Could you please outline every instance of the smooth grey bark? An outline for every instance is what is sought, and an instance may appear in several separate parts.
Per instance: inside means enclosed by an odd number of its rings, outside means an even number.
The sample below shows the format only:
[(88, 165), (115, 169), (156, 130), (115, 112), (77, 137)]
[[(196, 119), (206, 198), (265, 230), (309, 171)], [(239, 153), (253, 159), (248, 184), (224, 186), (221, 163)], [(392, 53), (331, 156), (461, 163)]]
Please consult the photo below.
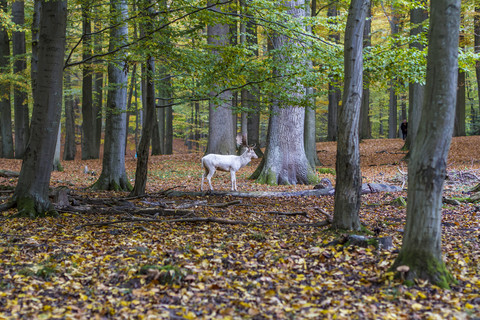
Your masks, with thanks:
[[(212, 98), (209, 104), (209, 121), (208, 140), (206, 154), (214, 153), (217, 154), (235, 154), (236, 148), (235, 143), (234, 126), (231, 107), (232, 97), (231, 91), (227, 90), (218, 95), (217, 99), (213, 99), (216, 94), (213, 90), (210, 94)], [(230, 41), (229, 28), (229, 24), (216, 24), (214, 25), (209, 25), (207, 29), (207, 42), (213, 49), (213, 54), (215, 54), (220, 63), (222, 47), (228, 46)], [(220, 8), (214, 7), (218, 10)]]
[(370, 4), (370, 0), (352, 0), (349, 9), (345, 33), (344, 48), (344, 93), (342, 103), (338, 113), (338, 135), (336, 165), (336, 188), (334, 206), (333, 227), (337, 229), (359, 230), (361, 226), (359, 218), (359, 214), (361, 199), (361, 184), (362, 186), (360, 167), (359, 138), (358, 128), (363, 89), (363, 56), (362, 47), (364, 27), (367, 13)]
[[(97, 67), (93, 74), (93, 86), (92, 109), (94, 117), (95, 129), (95, 134), (93, 139), (94, 143), (93, 150), (93, 155), (96, 159), (100, 157), (100, 152), (102, 129), (103, 117), (102, 119), (103, 103), (103, 91), (104, 73), (102, 69)], [(99, 32), (102, 28), (102, 22), (97, 18), (94, 22), (94, 29), (95, 33), (94, 40), (94, 50), (95, 54), (101, 54), (103, 50), (102, 41), (103, 43), (103, 33)], [(97, 66), (103, 63), (101, 59), (95, 59), (94, 62)]]
[[(96, 134), (95, 125), (96, 115), (93, 109), (93, 70), (89, 62), (82, 64), (82, 116), (83, 120), (82, 127), (82, 160), (95, 159), (95, 132)], [(83, 47), (82, 52), (82, 57), (84, 60), (92, 57), (91, 24), (91, 11), (90, 4), (82, 4)]]
[(52, 164), (52, 170), (55, 171), (63, 171), (63, 167), (61, 164), (61, 124), (59, 121), (57, 133), (57, 138), (55, 142), (55, 147), (54, 156)]
[(442, 191), (445, 178), (446, 162), (453, 131), (455, 110), (455, 99), (457, 87), (458, 65), (458, 44), (460, 17), (460, 0), (437, 0), (430, 3), (430, 22), (425, 95), (418, 134), (412, 149), (408, 172), (408, 188), (407, 217), (401, 250), (392, 268), (402, 265), (409, 265), (409, 270), (405, 277), (409, 280), (421, 278), (446, 289), (454, 280), (446, 268), (442, 258), (441, 237), (441, 225)]
[[(363, 90), (361, 108), (360, 112), (359, 129), (359, 139), (371, 139), (371, 125), (369, 113), (370, 107), (370, 76), (369, 72), (364, 72), (363, 79)], [(369, 47), (371, 47), (371, 17), (372, 19), (371, 10), (371, 3), (367, 13), (367, 19), (365, 23), (363, 38), (363, 46), (364, 50), (369, 50)]]
[[(316, 146), (316, 97), (313, 96), (315, 89), (313, 88), (306, 88), (306, 94), (312, 96), (311, 100), (311, 105), (305, 108), (304, 140), (304, 144), (306, 156), (308, 161), (315, 171), (315, 167), (321, 165), (321, 163), (318, 157)], [(311, 6), (307, 4), (307, 16), (311, 16), (314, 17), (316, 10), (316, 1), (312, 1)], [(311, 60), (307, 62), (310, 68), (313, 70), (313, 62)], [(309, 33), (313, 32), (311, 26), (307, 26), (307, 30)]]
[(458, 80), (456, 100), (455, 116), (454, 129), (453, 136), (466, 136), (466, 78), (466, 74), (463, 70), (459, 69), (458, 72)]
[[(395, 77), (390, 81), (389, 88), (389, 106), (388, 129), (388, 138), (392, 139), (398, 137), (398, 114), (397, 110), (398, 106), (397, 102), (396, 83), (397, 81)], [(399, 31), (399, 22), (397, 8), (396, 10), (392, 4), (392, 15), (389, 19), (390, 26), (391, 30), (391, 36), (396, 37)]]
[(65, 86), (66, 92), (64, 97), (65, 119), (65, 140), (63, 160), (75, 160), (76, 151), (75, 136), (75, 120), (74, 103), (74, 99), (73, 95), (71, 91), (72, 84), (71, 83), (71, 74), (68, 69), (65, 74)]
[[(14, 98), (15, 140), (15, 158), (19, 159), (23, 158), (29, 134), (29, 120), (28, 97), (27, 93), (24, 89), (14, 85)], [(13, 69), (14, 73), (20, 75), (24, 73), (27, 67), (26, 59), (25, 55), (26, 53), (25, 32), (21, 31), (12, 31), (12, 51), (14, 58)], [(20, 26), (24, 26), (25, 21), (24, 16), (24, 1), (17, 0), (12, 3), (12, 22)]]
[[(330, 81), (328, 87), (328, 107), (327, 130), (327, 141), (337, 141), (338, 133), (337, 112), (338, 114), (339, 103), (341, 99), (341, 93), (340, 86), (338, 82), (333, 75), (329, 76)], [(327, 14), (328, 17), (336, 17), (338, 14), (337, 8), (335, 4), (331, 4), (328, 9)], [(340, 35), (334, 31), (333, 33), (329, 34), (329, 39), (337, 44), (340, 40)]]
[(19, 178), (13, 197), (19, 211), (19, 215), (23, 215), (31, 217), (43, 216), (53, 209), (48, 197), (48, 192), (61, 112), (63, 84), (63, 72), (66, 36), (67, 1), (52, 0), (48, 1), (42, 0), (42, 13), (39, 18), (38, 33), (40, 40), (37, 44), (38, 62), (38, 69), (36, 74), (37, 86), (35, 90), (31, 129), (29, 140), (25, 153)]
[[(132, 190), (126, 174), (125, 165), (125, 137), (126, 115), (127, 85), (126, 60), (122, 51), (118, 51), (113, 57), (108, 66), (108, 77), (109, 89), (107, 97), (105, 134), (104, 153), (102, 164), (102, 172), (99, 178), (91, 188), (101, 190)], [(125, 44), (128, 39), (128, 30), (126, 20), (128, 14), (128, 10), (126, 0), (111, 0), (110, 5), (111, 26), (109, 50), (112, 51)]]
[(37, 76), (36, 76), (38, 69), (38, 47), (39, 39), (40, 23), (40, 19), (42, 11), (42, 7), (43, 1), (39, 0), (34, 0), (34, 8), (32, 26), (31, 30), (32, 34), (31, 55), (31, 65), (30, 70), (31, 76), (32, 96), (35, 96), (35, 91), (37, 87)]
[[(420, 83), (409, 83), (409, 96), (408, 119), (408, 133), (404, 149), (411, 150), (417, 134), (420, 121), (422, 105), (423, 103), (425, 86)], [(425, 31), (421, 24), (429, 17), (426, 8), (420, 6), (410, 11), (410, 22), (417, 27), (412, 28), (410, 32), (411, 35), (417, 35)], [(420, 42), (416, 41), (410, 45), (411, 48), (415, 48), (423, 51), (424, 47)], [(420, 0), (418, 5), (426, 6), (425, 1)]]
[[(281, 101), (273, 99), (272, 104), (268, 133), (266, 150), (261, 163), (252, 176), (258, 183), (266, 183), (272, 185), (285, 184), (309, 184), (317, 182), (317, 177), (306, 157), (304, 145), (305, 108), (290, 104), (286, 104)], [(283, 63), (289, 63), (289, 57), (281, 52), (281, 49), (288, 46), (295, 46), (300, 45), (292, 39), (285, 35), (276, 34), (272, 36), (272, 47), (280, 51), (275, 54), (274, 58)], [(279, 3), (291, 17), (290, 19), (303, 23), (305, 16), (305, 0), (289, 1)], [(295, 88), (287, 88), (293, 92), (290, 94), (296, 98), (302, 98), (305, 94), (305, 88), (297, 81)], [(280, 76), (280, 69), (275, 72)]]
[[(1, 156), (5, 158), (13, 158), (14, 156), (12, 126), (12, 122), (10, 94), (10, 83), (5, 83), (0, 85), (0, 129), (2, 148), (1, 147), (2, 152)], [(8, 32), (4, 26), (0, 26), (0, 70), (4, 73), (10, 73), (11, 71), (9, 62), (10, 52), (10, 46)], [(7, 10), (7, 0), (0, 0), (0, 11), (1, 9), (5, 14)]]
[(170, 105), (170, 107), (165, 108), (165, 154), (173, 154), (173, 120), (174, 116), (173, 113), (173, 109)]

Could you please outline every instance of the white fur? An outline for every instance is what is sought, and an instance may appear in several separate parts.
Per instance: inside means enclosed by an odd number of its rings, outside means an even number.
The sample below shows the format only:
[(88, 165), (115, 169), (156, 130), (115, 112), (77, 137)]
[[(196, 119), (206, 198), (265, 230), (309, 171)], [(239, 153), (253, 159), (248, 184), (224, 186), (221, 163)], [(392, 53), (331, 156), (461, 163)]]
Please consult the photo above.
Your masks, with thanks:
[(235, 173), (241, 168), (245, 166), (250, 162), (252, 158), (258, 158), (255, 152), (253, 147), (248, 147), (246, 151), (240, 156), (231, 155), (227, 155), (209, 154), (203, 157), (201, 161), (204, 171), (202, 178), (201, 189), (203, 192), (204, 178), (206, 177), (208, 181), (210, 190), (214, 191), (211, 183), (211, 179), (216, 170), (230, 172), (231, 178), (231, 190), (237, 190), (236, 179)]

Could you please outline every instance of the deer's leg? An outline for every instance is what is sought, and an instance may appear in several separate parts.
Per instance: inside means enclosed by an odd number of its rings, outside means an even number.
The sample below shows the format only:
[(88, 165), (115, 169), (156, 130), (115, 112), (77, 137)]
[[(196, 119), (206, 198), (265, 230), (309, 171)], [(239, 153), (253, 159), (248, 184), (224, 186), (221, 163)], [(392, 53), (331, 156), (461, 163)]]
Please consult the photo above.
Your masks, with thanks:
[(236, 176), (235, 171), (231, 170), (233, 171), (230, 171), (231, 175), (231, 189), (232, 191), (236, 191), (237, 190), (236, 181)]
[(208, 172), (206, 168), (204, 168), (204, 172), (202, 174), (201, 189), (201, 191), (203, 191), (204, 179), (206, 175)]
[(211, 179), (213, 175), (215, 172), (215, 168), (211, 169), (210, 168), (207, 176), (207, 180), (209, 184), (210, 190), (214, 191), (213, 190), (213, 187), (211, 181)]

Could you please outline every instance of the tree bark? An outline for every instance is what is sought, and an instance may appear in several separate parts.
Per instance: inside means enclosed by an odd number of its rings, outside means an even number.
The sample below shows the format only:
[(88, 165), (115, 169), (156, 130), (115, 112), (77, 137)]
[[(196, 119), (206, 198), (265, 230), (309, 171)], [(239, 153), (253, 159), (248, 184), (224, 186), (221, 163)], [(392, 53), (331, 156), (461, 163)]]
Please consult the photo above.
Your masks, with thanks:
[[(154, 81), (155, 73), (155, 63), (154, 58), (151, 56), (147, 58), (146, 65), (146, 80), (145, 78), (146, 86), (146, 117), (137, 151), (137, 164), (135, 176), (135, 182), (134, 187), (130, 195), (135, 196), (145, 194), (148, 170), (148, 163), (150, 147), (150, 143), (152, 139), (152, 133), (154, 125), (156, 108), (155, 103), (155, 85)], [(153, 12), (151, 0), (146, 0), (141, 3), (147, 8), (146, 10), (150, 16), (150, 19)], [(153, 23), (151, 22), (145, 24), (145, 29), (150, 32), (153, 27)]]
[(63, 160), (75, 160), (76, 151), (75, 134), (75, 121), (74, 102), (74, 98), (71, 92), (71, 75), (68, 69), (65, 75), (65, 83), (66, 93), (64, 98), (65, 110), (65, 140)]
[[(364, 72), (363, 79), (363, 90), (361, 107), (360, 111), (359, 130), (359, 139), (371, 139), (371, 125), (369, 113), (370, 107), (370, 91), (369, 87), (370, 83), (370, 72)], [(371, 47), (371, 3), (367, 12), (367, 19), (365, 23), (363, 38), (363, 48), (369, 50), (368, 48)]]
[[(29, 121), (28, 98), (26, 90), (15, 85), (14, 90), (14, 106), (15, 128), (15, 158), (19, 159), (23, 158), (29, 135)], [(12, 51), (14, 58), (13, 70), (15, 74), (22, 77), (27, 67), (25, 55), (26, 51), (25, 32), (21, 31), (12, 31)], [(24, 26), (24, 1), (18, 1), (20, 0), (12, 2), (12, 22), (20, 26)]]
[[(334, 75), (329, 75), (330, 82), (328, 88), (328, 108), (327, 131), (327, 141), (337, 141), (338, 133), (337, 115), (340, 101), (341, 97), (341, 92), (338, 81), (336, 80)], [(328, 17), (336, 17), (338, 14), (337, 8), (335, 4), (331, 4), (328, 9), (327, 14)], [(329, 35), (329, 39), (334, 42), (338, 43), (340, 39), (340, 35), (336, 32), (334, 32)], [(330, 23), (334, 24), (333, 22)]]
[(26, 149), (18, 182), (13, 197), (19, 211), (19, 215), (24, 215), (32, 217), (43, 216), (52, 209), (48, 196), (48, 190), (60, 119), (62, 102), (63, 63), (65, 54), (67, 5), (66, 1), (45, 1), (41, 2), (42, 12), (39, 21), (38, 35), (40, 40), (37, 45), (38, 61), (38, 70), (36, 74), (37, 86), (34, 97), (34, 104), (29, 142)]
[(463, 70), (459, 69), (458, 72), (458, 80), (456, 100), (456, 109), (455, 116), (454, 129), (453, 136), (466, 136), (466, 78), (466, 74)]
[[(390, 81), (389, 90), (389, 107), (388, 130), (388, 138), (392, 139), (398, 137), (398, 123), (397, 119), (398, 115), (397, 109), (398, 107), (397, 102), (396, 83), (397, 81), (395, 77)], [(399, 31), (399, 24), (398, 13), (396, 9), (392, 6), (392, 15), (389, 20), (390, 24), (391, 32), (391, 37), (396, 37)]]
[[(82, 127), (82, 160), (94, 159), (95, 135), (95, 123), (96, 115), (93, 109), (93, 70), (89, 62), (83, 64), (82, 69), (82, 116), (83, 120)], [(83, 60), (88, 59), (92, 56), (91, 35), (91, 22), (90, 18), (91, 14), (91, 9), (89, 4), (83, 4), (82, 8), (83, 42), (83, 51), (82, 56)]]
[[(95, 133), (93, 139), (94, 143), (93, 150), (93, 155), (95, 159), (100, 157), (101, 138), (102, 132), (102, 127), (103, 95), (103, 91), (104, 73), (103, 69), (98, 67), (102, 63), (101, 59), (96, 59), (94, 62), (97, 66), (93, 74), (93, 92), (92, 109), (94, 116), (95, 129)], [(99, 32), (102, 28), (102, 22), (97, 18), (94, 22), (94, 30), (96, 33), (94, 37), (94, 46), (95, 54), (101, 54), (103, 50), (102, 41), (103, 43), (103, 33)]]
[[(265, 155), (260, 165), (251, 177), (261, 183), (266, 183), (271, 185), (284, 184), (309, 184), (317, 182), (317, 177), (306, 157), (304, 145), (305, 108), (290, 104), (286, 104), (281, 101), (274, 100), (272, 104)], [(288, 45), (298, 45), (295, 41), (285, 35), (275, 34), (272, 38), (273, 48), (279, 50), (273, 58), (287, 64), (290, 58), (280, 51), (282, 48)], [(298, 1), (288, 1), (279, 3), (291, 17), (291, 18), (302, 22), (305, 16), (305, 0)], [(302, 98), (305, 94), (305, 88), (297, 81), (295, 88), (288, 87), (290, 94), (295, 98)], [(279, 74), (279, 70), (274, 71)]]
[(363, 62), (362, 43), (365, 22), (370, 0), (352, 0), (350, 5), (345, 33), (344, 48), (344, 72), (345, 76), (343, 101), (338, 113), (338, 141), (337, 146), (336, 169), (337, 174), (336, 179), (335, 206), (334, 210), (333, 227), (339, 229), (360, 230), (359, 212), (361, 200), (361, 182), (358, 128), (363, 88)]
[(443, 185), (445, 178), (446, 162), (453, 131), (458, 70), (458, 45), (460, 14), (460, 0), (437, 0), (431, 2), (430, 9), (431, 16), (430, 21), (425, 96), (418, 133), (411, 152), (408, 174), (408, 191), (407, 216), (404, 236), (401, 250), (392, 268), (403, 265), (410, 266), (406, 278), (410, 280), (418, 278), (427, 280), (446, 289), (453, 280), (442, 259), (441, 240), (441, 214)]
[[(10, 96), (10, 83), (2, 83), (0, 86), (1, 97), (0, 98), (0, 120), (2, 151), (1, 156), (5, 158), (14, 158), (12, 123)], [(9, 61), (10, 53), (10, 48), (8, 32), (4, 26), (0, 26), (0, 68), (3, 73), (11, 73)], [(7, 10), (7, 0), (0, 0), (0, 11), (1, 9), (5, 14)]]
[[(131, 190), (132, 188), (127, 177), (125, 167), (125, 135), (126, 117), (127, 83), (126, 62), (122, 55), (123, 51), (119, 51), (108, 65), (108, 82), (110, 88), (108, 92), (107, 99), (106, 122), (105, 133), (104, 154), (102, 164), (102, 172), (99, 178), (91, 188), (98, 190)], [(127, 15), (127, 7), (126, 0), (110, 0), (111, 19), (110, 40), (109, 50), (112, 51), (123, 45), (127, 42), (128, 30), (126, 21)]]
[[(226, 90), (218, 95), (217, 99), (214, 100), (215, 92), (211, 92), (212, 99), (209, 103), (209, 120), (208, 141), (206, 154), (212, 153), (219, 154), (235, 154), (236, 148), (235, 143), (234, 126), (231, 108), (229, 106), (232, 102), (232, 95), (230, 91)], [(207, 41), (210, 46), (214, 48), (213, 51), (220, 63), (222, 47), (228, 46), (230, 38), (229, 35), (229, 24), (216, 24), (208, 26), (207, 31), (208, 36)]]
[[(424, 85), (420, 83), (410, 83), (409, 87), (408, 132), (405, 147), (407, 150), (411, 150), (417, 134), (422, 110), (421, 112), (424, 96)], [(411, 29), (410, 34), (413, 35), (417, 35), (425, 31), (421, 24), (428, 18), (428, 12), (424, 7), (426, 4), (424, 0), (421, 0), (419, 4), (420, 6), (411, 10), (410, 15), (411, 24), (419, 25)], [(416, 41), (411, 44), (411, 48), (415, 48), (420, 51), (424, 49), (424, 47), (420, 42)]]
[[(474, 27), (474, 51), (477, 55), (478, 54), (480, 53), (480, 8), (479, 6), (475, 6)], [(479, 105), (480, 103), (480, 60), (477, 60), (475, 65), (477, 84), (477, 89), (479, 100)], [(476, 134), (480, 134), (480, 123), (475, 123), (476, 127), (475, 135)], [(479, 115), (480, 113), (480, 105), (479, 107)], [(480, 117), (477, 117), (477, 119), (480, 119)]]

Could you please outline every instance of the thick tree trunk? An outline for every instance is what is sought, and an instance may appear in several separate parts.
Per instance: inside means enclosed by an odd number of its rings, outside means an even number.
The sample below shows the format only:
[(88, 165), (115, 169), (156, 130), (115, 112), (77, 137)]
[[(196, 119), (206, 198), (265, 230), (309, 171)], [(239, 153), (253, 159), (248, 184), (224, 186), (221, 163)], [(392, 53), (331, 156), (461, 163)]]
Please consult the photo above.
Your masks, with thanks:
[[(292, 105), (287, 105), (274, 99), (271, 113), (267, 141), (267, 145), (264, 157), (261, 164), (256, 170), (252, 177), (261, 183), (266, 183), (271, 185), (284, 184), (309, 184), (317, 182), (317, 177), (306, 157), (304, 146), (304, 138), (305, 108)], [(283, 6), (292, 18), (301, 22), (305, 16), (305, 1), (301, 0), (299, 1), (289, 1), (283, 2), (279, 5)], [(297, 45), (292, 39), (284, 35), (276, 34), (272, 40), (273, 48), (279, 50), (288, 45)], [(298, 81), (295, 88), (288, 88), (294, 98), (302, 98), (305, 94), (305, 89)], [(278, 51), (274, 58), (283, 63), (287, 63), (290, 58)]]
[[(229, 106), (231, 104), (232, 96), (231, 92), (228, 90), (220, 94), (215, 102), (213, 99), (215, 92), (211, 92), (212, 99), (209, 104), (209, 122), (208, 141), (206, 154), (212, 153), (219, 154), (235, 154), (236, 148), (235, 143), (234, 126), (232, 112)], [(230, 38), (229, 37), (229, 24), (216, 24), (207, 27), (208, 40), (207, 40), (209, 45), (214, 48), (213, 53), (217, 55), (219, 60), (221, 59), (221, 53), (222, 47), (228, 46)]]
[(416, 278), (425, 279), (445, 289), (453, 279), (447, 270), (442, 259), (441, 240), (441, 222), (442, 190), (445, 177), (446, 161), (453, 131), (455, 108), (455, 99), (457, 87), (457, 68), (458, 44), (460, 13), (460, 0), (437, 0), (431, 2), (431, 14), (430, 23), (425, 96), (418, 133), (411, 152), (411, 159), (409, 163), (408, 178), (409, 183), (408, 190), (407, 217), (404, 236), (401, 250), (392, 268), (403, 265), (410, 266), (406, 279), (411, 280)]
[[(121, 55), (121, 52), (116, 56), (114, 61), (109, 63), (108, 68), (108, 77), (109, 89), (107, 99), (105, 136), (102, 172), (99, 178), (91, 188), (101, 190), (132, 190), (126, 174), (125, 165), (125, 139), (127, 86), (126, 61)], [(127, 16), (127, 7), (126, 0), (115, 0), (110, 2), (111, 14), (110, 45), (108, 50), (112, 51), (126, 43), (128, 32), (126, 20)]]
[(76, 151), (75, 134), (75, 121), (74, 102), (74, 98), (71, 92), (71, 75), (68, 70), (65, 75), (65, 83), (66, 93), (64, 98), (65, 110), (65, 140), (63, 160), (75, 160)]
[(39, 41), (40, 21), (43, 1), (39, 0), (34, 0), (34, 10), (33, 15), (32, 28), (31, 33), (32, 31), (31, 58), (31, 68), (30, 66), (31, 76), (32, 96), (35, 96), (35, 91), (37, 87), (38, 58), (38, 45)]
[(336, 181), (335, 204), (333, 222), (333, 227), (339, 229), (360, 230), (359, 212), (361, 200), (361, 184), (360, 161), (358, 127), (363, 89), (363, 57), (362, 48), (363, 34), (366, 16), (369, 6), (369, 0), (352, 0), (350, 5), (345, 33), (344, 52), (344, 71), (345, 76), (343, 101), (338, 113), (338, 136), (336, 166)]
[[(370, 74), (364, 71), (363, 80), (363, 90), (361, 108), (360, 112), (359, 129), (359, 139), (371, 139), (371, 126), (369, 113), (370, 107), (370, 91), (369, 87), (370, 81)], [(363, 48), (368, 50), (369, 47), (371, 47), (371, 3), (367, 13), (367, 19), (365, 23), (363, 38)]]
[[(409, 101), (408, 124), (408, 132), (405, 147), (406, 149), (411, 150), (413, 146), (413, 142), (415, 141), (419, 126), (424, 95), (424, 85), (419, 83), (409, 83)], [(410, 16), (411, 23), (417, 26), (410, 31), (410, 35), (417, 35), (423, 32), (424, 28), (420, 24), (424, 22), (428, 17), (428, 11), (422, 7), (411, 9)], [(418, 50), (423, 50), (424, 46), (419, 42), (415, 42), (411, 44), (411, 48), (415, 48)]]
[[(83, 64), (82, 71), (82, 116), (83, 120), (82, 127), (82, 160), (94, 159), (95, 151), (94, 152), (95, 144), (95, 133), (96, 115), (93, 109), (93, 70), (89, 62)], [(82, 6), (83, 28), (83, 52), (82, 59), (88, 59), (92, 56), (91, 35), (91, 23), (90, 19), (91, 13), (91, 9), (88, 4)]]
[[(28, 95), (24, 88), (14, 86), (14, 93), (15, 137), (15, 158), (19, 159), (23, 158), (29, 135), (29, 122)], [(22, 75), (25, 71), (27, 67), (25, 55), (26, 51), (25, 32), (21, 31), (12, 31), (12, 50), (14, 58), (13, 70), (15, 74)], [(16, 24), (22, 26), (24, 25), (24, 1), (14, 1), (12, 4), (12, 21)]]
[[(1, 132), (2, 152), (1, 156), (5, 158), (13, 158), (14, 154), (13, 143), (11, 107), (10, 100), (10, 83), (5, 83), (0, 85), (0, 90), (1, 94), (0, 99), (0, 124)], [(3, 73), (10, 73), (11, 71), (9, 62), (10, 50), (9, 38), (8, 33), (5, 27), (0, 26), (0, 68)], [(0, 9), (6, 14), (7, 6), (7, 0), (0, 0)]]
[(18, 182), (13, 197), (17, 204), (19, 215), (24, 215), (32, 217), (43, 216), (52, 209), (48, 196), (48, 191), (61, 113), (62, 99), (63, 61), (64, 61), (67, 7), (66, 1), (54, 1), (42, 1), (42, 12), (38, 32), (40, 40), (37, 45), (38, 59), (38, 70), (36, 74), (38, 86), (35, 90), (31, 129), (31, 133), (25, 154)]

